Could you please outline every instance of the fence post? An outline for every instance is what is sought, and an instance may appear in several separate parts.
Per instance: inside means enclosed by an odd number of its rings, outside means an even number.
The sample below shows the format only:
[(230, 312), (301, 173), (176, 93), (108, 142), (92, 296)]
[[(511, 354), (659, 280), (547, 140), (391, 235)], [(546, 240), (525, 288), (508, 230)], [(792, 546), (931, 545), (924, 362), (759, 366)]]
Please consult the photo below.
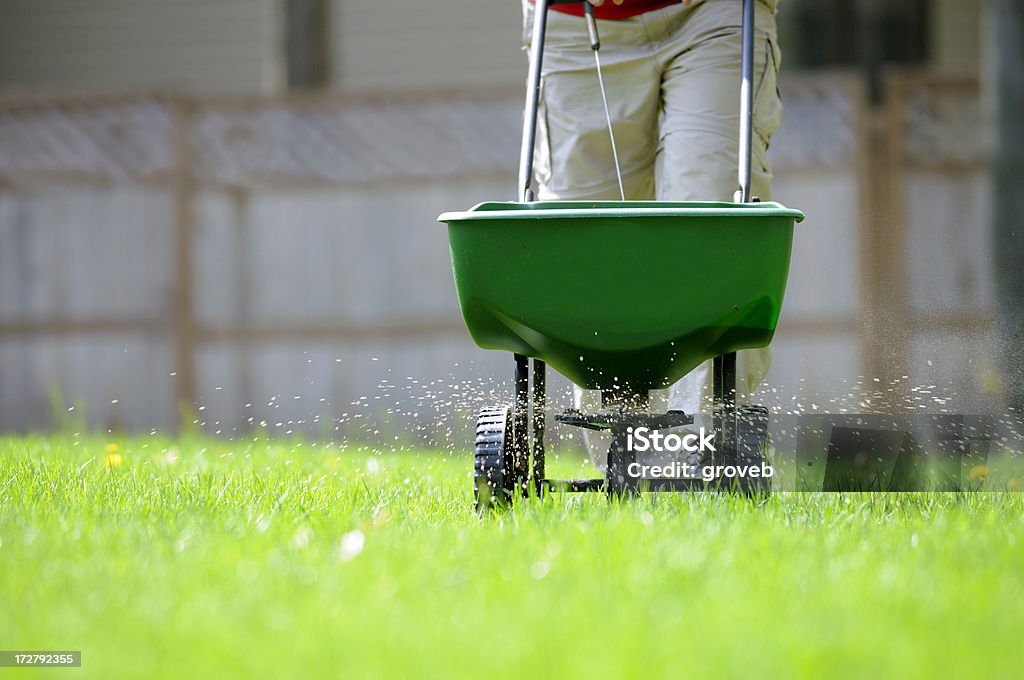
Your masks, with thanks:
[(883, 103), (871, 112), (871, 133), (868, 139), (867, 170), (863, 178), (866, 203), (874, 208), (864, 224), (867, 230), (861, 240), (862, 305), (861, 309), (862, 357), (865, 378), (879, 380), (876, 392), (877, 406), (897, 410), (905, 406), (903, 377), (908, 371), (910, 326), (911, 322), (907, 282), (907, 258), (904, 199), (904, 114), (906, 81), (902, 73), (885, 73)]
[(1024, 348), (1020, 339), (1024, 331), (1024, 303), (1020, 294), (1024, 283), (1024, 232), (1021, 228), (1024, 199), (1020, 187), (1024, 164), (1024, 124), (1021, 117), (1024, 112), (1024, 76), (1021, 72), (1019, 59), (1024, 50), (1024, 12), (1019, 3), (1008, 0), (994, 0), (990, 4), (990, 38), (996, 50), (994, 71), (996, 138), (992, 168), (994, 192), (993, 236), (998, 328), (1001, 340), (1002, 362), (1007, 405), (1018, 414), (1024, 412)]
[(193, 287), (193, 249), (195, 225), (195, 198), (196, 188), (194, 147), (192, 137), (195, 115), (195, 102), (182, 98), (173, 98), (170, 103), (174, 114), (174, 138), (175, 248), (173, 326), (175, 342), (176, 388), (175, 395), (180, 427), (187, 426), (186, 418), (191, 419), (196, 400), (195, 354), (196, 334)]

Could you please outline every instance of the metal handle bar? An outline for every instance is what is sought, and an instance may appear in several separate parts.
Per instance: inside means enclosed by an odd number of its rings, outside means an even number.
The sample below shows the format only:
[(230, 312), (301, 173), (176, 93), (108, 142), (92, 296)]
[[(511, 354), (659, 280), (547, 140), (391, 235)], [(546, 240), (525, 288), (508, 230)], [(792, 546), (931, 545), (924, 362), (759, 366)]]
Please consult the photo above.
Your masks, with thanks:
[(740, 119), (739, 138), (738, 179), (739, 188), (734, 197), (734, 202), (745, 203), (751, 200), (752, 123), (753, 117), (753, 64), (755, 21), (754, 12), (754, 0), (743, 0), (741, 74)]

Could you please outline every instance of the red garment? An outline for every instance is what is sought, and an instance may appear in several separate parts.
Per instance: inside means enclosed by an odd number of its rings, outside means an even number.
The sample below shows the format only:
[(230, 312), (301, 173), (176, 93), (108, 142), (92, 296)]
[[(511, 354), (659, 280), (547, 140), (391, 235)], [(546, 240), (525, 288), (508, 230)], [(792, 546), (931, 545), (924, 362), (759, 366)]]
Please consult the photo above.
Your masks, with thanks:
[[(626, 19), (647, 12), (681, 2), (678, 0), (624, 0), (623, 5), (616, 5), (613, 0), (606, 0), (602, 5), (594, 7), (594, 16), (599, 19), (606, 20), (617, 20)], [(582, 2), (566, 4), (552, 5), (550, 9), (582, 17), (584, 11)]]

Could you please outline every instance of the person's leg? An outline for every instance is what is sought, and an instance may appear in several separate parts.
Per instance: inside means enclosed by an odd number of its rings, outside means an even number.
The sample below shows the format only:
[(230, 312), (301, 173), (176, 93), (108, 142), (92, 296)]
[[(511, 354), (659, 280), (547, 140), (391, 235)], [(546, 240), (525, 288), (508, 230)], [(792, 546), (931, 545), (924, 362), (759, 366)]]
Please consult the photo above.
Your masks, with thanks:
[[(544, 54), (535, 167), (538, 200), (616, 200), (620, 198), (606, 118), (600, 93), (594, 59), (583, 18), (550, 11)], [(639, 20), (599, 21), (603, 74), (627, 200), (653, 199), (661, 80), (654, 54)], [(601, 432), (581, 430), (588, 452), (598, 469), (603, 468), (611, 436)], [(600, 408), (600, 392), (574, 386), (574, 407), (592, 413)], [(528, 43), (535, 5), (525, 3), (524, 41)]]
[[(663, 108), (659, 146), (656, 162), (656, 191), (658, 200), (712, 200), (731, 201), (737, 185), (741, 44), (741, 2), (721, 0), (708, 0), (693, 7), (676, 25), (671, 39), (665, 42), (660, 53), (665, 70), (662, 82)], [(754, 109), (752, 163), (752, 193), (764, 200), (770, 200), (772, 174), (767, 158), (768, 145), (781, 120), (781, 103), (776, 86), (779, 59), (774, 14), (763, 2), (756, 2)], [(711, 361), (706, 362), (670, 388), (669, 408), (690, 413), (708, 413), (711, 399)], [(770, 361), (770, 349), (739, 351), (737, 362), (737, 388), (740, 399), (745, 401), (766, 375)]]
[[(583, 18), (549, 10), (538, 116), (538, 132), (534, 166), (539, 200), (595, 200), (620, 198), (608, 129), (592, 52)], [(635, 19), (599, 22), (603, 74), (627, 200), (654, 199), (654, 177), (661, 80), (653, 49), (647, 42), (642, 23)], [(526, 26), (533, 24), (534, 4), (525, 2)]]

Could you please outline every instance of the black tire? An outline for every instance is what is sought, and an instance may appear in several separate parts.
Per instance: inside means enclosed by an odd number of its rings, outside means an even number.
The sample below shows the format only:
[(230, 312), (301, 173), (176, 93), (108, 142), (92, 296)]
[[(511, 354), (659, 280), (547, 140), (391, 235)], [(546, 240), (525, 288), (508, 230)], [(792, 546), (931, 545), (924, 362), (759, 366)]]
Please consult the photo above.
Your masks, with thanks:
[(474, 491), (475, 507), (478, 512), (484, 513), (490, 510), (507, 508), (511, 503), (516, 486), (512, 440), (513, 414), (510, 405), (482, 409), (477, 416), (476, 429), (474, 471)]
[[(768, 409), (762, 406), (752, 405), (739, 406), (737, 417), (737, 443), (735, 464), (742, 466), (758, 466), (767, 461), (765, 455), (769, 440), (768, 419)], [(750, 495), (769, 495), (772, 490), (772, 479), (760, 477), (752, 478), (741, 478), (740, 491)]]

